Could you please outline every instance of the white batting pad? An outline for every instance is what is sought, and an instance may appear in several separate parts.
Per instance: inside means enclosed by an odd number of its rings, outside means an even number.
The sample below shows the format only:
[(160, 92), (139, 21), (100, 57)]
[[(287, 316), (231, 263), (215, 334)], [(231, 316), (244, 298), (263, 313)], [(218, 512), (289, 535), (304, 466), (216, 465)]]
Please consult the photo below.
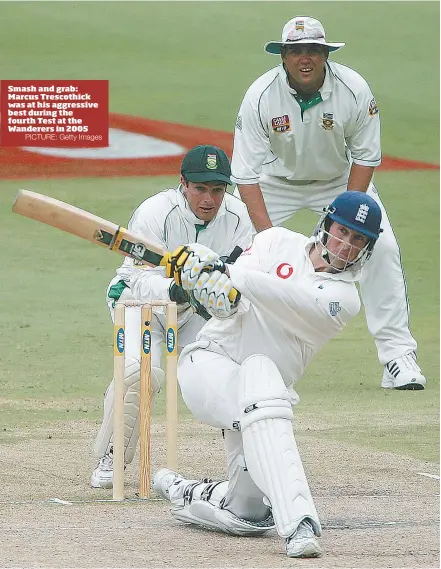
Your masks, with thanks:
[(294, 437), (292, 423), (293, 416), (289, 393), (275, 364), (268, 357), (261, 355), (253, 355), (246, 359), (241, 366), (238, 395), (241, 412), (240, 421), (246, 465), (253, 481), (267, 497), (271, 504), (274, 519), (279, 535), (286, 538), (291, 536), (305, 517), (309, 519), (317, 536), (321, 536), (321, 526), (310, 491)]

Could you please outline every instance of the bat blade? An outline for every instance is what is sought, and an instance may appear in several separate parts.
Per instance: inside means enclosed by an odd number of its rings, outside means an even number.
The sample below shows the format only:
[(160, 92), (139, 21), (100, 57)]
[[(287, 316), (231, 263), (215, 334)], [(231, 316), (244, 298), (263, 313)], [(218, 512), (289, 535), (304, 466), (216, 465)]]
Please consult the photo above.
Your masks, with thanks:
[(158, 266), (166, 251), (157, 245), (138, 236), (112, 222), (69, 204), (48, 196), (27, 190), (21, 189), (17, 194), (12, 208), (14, 212), (56, 228), (115, 251), (151, 266)]
[[(21, 188), (18, 192), (13, 204), (12, 211), (56, 228), (110, 249), (124, 255), (132, 258), (141, 263), (154, 267), (160, 265), (164, 257), (168, 252), (160, 246), (134, 234), (121, 226), (67, 203), (48, 196)], [(233, 288), (229, 295), (231, 302), (238, 302), (241, 294)]]

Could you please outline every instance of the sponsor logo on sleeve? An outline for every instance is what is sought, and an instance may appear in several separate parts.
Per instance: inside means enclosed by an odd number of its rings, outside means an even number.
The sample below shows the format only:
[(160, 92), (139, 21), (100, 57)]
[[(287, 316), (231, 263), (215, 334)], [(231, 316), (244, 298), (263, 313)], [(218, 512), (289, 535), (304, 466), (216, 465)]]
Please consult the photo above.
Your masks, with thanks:
[(243, 119), (242, 121), (242, 116), (239, 114), (236, 121), (236, 129), (241, 131), (242, 129)]
[(372, 117), (376, 115), (379, 111), (375, 98), (372, 98), (372, 99), (369, 104), (369, 115)]
[(335, 316), (342, 310), (338, 301), (331, 301), (329, 304), (329, 311), (331, 316)]
[(287, 132), (291, 130), (290, 124), (290, 120), (288, 115), (282, 115), (284, 116), (276, 117), (272, 118), (272, 127), (274, 132), (277, 133), (282, 133)]

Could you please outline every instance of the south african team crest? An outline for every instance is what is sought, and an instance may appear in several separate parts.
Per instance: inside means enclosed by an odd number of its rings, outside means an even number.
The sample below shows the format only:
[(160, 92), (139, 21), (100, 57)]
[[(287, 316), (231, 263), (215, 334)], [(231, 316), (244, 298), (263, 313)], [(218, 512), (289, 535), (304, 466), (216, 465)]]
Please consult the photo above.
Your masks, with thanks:
[(207, 169), (214, 170), (217, 168), (217, 158), (216, 154), (208, 154), (207, 156), (207, 160), (206, 165)]
[(332, 130), (334, 126), (334, 118), (333, 113), (323, 113), (322, 116), (322, 128), (326, 130)]

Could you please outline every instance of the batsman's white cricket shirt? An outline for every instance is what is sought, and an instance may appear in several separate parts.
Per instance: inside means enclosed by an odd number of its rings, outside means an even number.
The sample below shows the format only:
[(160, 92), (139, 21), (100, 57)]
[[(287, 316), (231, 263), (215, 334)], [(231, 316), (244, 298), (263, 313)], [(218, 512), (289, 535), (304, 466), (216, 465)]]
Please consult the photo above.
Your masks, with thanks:
[(258, 184), (260, 172), (302, 183), (316, 181), (329, 181), (348, 176), (351, 160), (357, 164), (375, 167), (381, 163), (380, 130), (380, 120), (377, 106), (371, 90), (362, 76), (350, 68), (328, 60), (324, 83), (320, 89), (309, 101), (305, 101), (289, 86), (286, 73), (281, 64), (265, 73), (252, 84), (246, 93), (240, 108), (236, 123), (232, 164), (232, 181), (238, 184)]
[(251, 248), (244, 252), (234, 265), (229, 266), (232, 283), (242, 294), (237, 313), (226, 319), (211, 318), (196, 336), (196, 343), (184, 348), (185, 354), (200, 347), (226, 355), (239, 364), (252, 354), (263, 354), (272, 359), (277, 366), (288, 388), (302, 376), (305, 368), (315, 353), (333, 337), (360, 311), (360, 301), (354, 281), (358, 280), (358, 273), (350, 270), (334, 274), (315, 271), (308, 256), (314, 239), (281, 227), (273, 227), (256, 235)]
[[(172, 251), (181, 245), (197, 242), (207, 246), (222, 256), (228, 256), (236, 246), (246, 249), (250, 245), (252, 238), (252, 225), (245, 204), (227, 192), (215, 218), (207, 223), (197, 218), (191, 210), (179, 186), (177, 189), (167, 189), (147, 199), (134, 211), (128, 225), (129, 230), (159, 245), (167, 250)], [(132, 292), (136, 298), (143, 301), (154, 300), (169, 300), (168, 290), (172, 280), (165, 277), (165, 267), (150, 268), (144, 265), (137, 265), (133, 260), (126, 257), (109, 286), (121, 281), (131, 285)]]

